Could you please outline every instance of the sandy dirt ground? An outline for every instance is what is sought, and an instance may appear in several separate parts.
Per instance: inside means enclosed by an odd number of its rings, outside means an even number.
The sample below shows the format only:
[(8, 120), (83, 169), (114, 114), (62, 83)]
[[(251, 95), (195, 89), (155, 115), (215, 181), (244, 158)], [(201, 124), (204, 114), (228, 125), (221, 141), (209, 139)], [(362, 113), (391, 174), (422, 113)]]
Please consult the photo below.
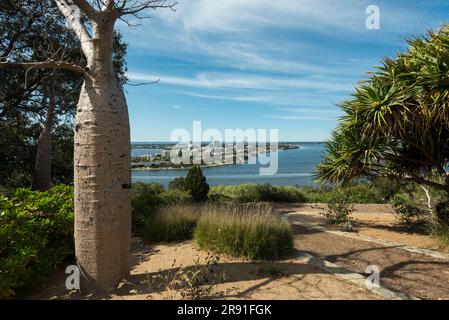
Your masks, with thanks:
[[(217, 277), (217, 284), (208, 295), (203, 297), (209, 299), (266, 299), (270, 300), (331, 299), (382, 299), (364, 287), (342, 280), (339, 276), (327, 273), (299, 258), (294, 258), (276, 262), (256, 263), (241, 260), (225, 258), (220, 258), (215, 272), (221, 277)], [(164, 299), (181, 299), (183, 290), (171, 290), (167, 285), (179, 267), (186, 268), (193, 265), (196, 259), (203, 263), (207, 258), (207, 254), (197, 249), (192, 241), (172, 244), (162, 244), (153, 246), (138, 244), (135, 240), (135, 247), (133, 251), (133, 266), (130, 277), (119, 289), (107, 294), (85, 294), (77, 292), (68, 293), (64, 286), (65, 278), (63, 274), (55, 279), (44, 290), (27, 298), (36, 299), (123, 299), (127, 300)], [(269, 270), (277, 270), (276, 275), (272, 274)], [(157, 275), (158, 281), (150, 281)]]
[[(421, 299), (449, 299), (449, 261), (445, 259), (440, 259), (417, 253), (404, 250), (402, 245), (414, 246), (419, 248), (438, 249), (438, 245), (430, 236), (407, 233), (397, 226), (397, 221), (389, 205), (357, 205), (354, 217), (358, 222), (356, 229), (357, 234), (397, 243), (397, 247), (388, 247), (384, 245), (343, 236), (295, 225), (293, 229), (295, 234), (295, 245), (296, 249), (335, 263), (352, 271), (363, 274), (367, 266), (374, 265), (379, 266), (381, 283), (385, 287), (401, 292), (405, 292)], [(342, 230), (342, 227), (330, 225), (319, 213), (319, 209), (311, 205), (279, 206), (279, 210), (284, 213), (295, 213), (289, 217), (290, 221), (305, 222), (312, 225), (322, 226), (330, 230)]]
[[(428, 235), (409, 233), (400, 228), (397, 223), (397, 219), (390, 205), (378, 204), (363, 204), (354, 206), (355, 212), (352, 217), (355, 219), (356, 230), (358, 234), (365, 236), (382, 239), (389, 241), (417, 247), (437, 250), (441, 249), (436, 241)], [(326, 219), (318, 213), (322, 210), (318, 207), (325, 207), (325, 204), (296, 204), (292, 205), (278, 205), (277, 207), (281, 213), (291, 213), (293, 212), (299, 216), (297, 219), (301, 221), (335, 230), (343, 230), (342, 226), (336, 226), (328, 223)]]
[[(283, 261), (257, 263), (236, 259), (221, 257), (215, 270), (221, 278), (208, 294), (204, 293), (202, 297), (210, 299), (383, 299), (361, 285), (348, 281), (337, 274), (329, 273), (301, 258), (301, 253), (307, 253), (319, 259), (335, 263), (346, 270), (367, 277), (366, 266), (377, 265), (381, 272), (381, 285), (396, 292), (406, 293), (422, 299), (449, 299), (449, 260), (430, 257), (426, 255), (404, 250), (402, 245), (436, 249), (437, 245), (431, 237), (424, 235), (407, 233), (400, 229), (390, 206), (386, 205), (357, 205), (355, 214), (357, 234), (387, 241), (398, 243), (397, 248), (318, 230), (298, 225), (293, 225), (295, 252), (292, 257)], [(38, 299), (175, 299), (183, 298), (182, 293), (188, 292), (188, 286), (179, 287), (175, 291), (170, 283), (179, 269), (190, 270), (197, 260), (200, 265), (207, 260), (208, 254), (197, 249), (192, 241), (168, 244), (148, 245), (135, 238), (133, 242), (131, 276), (115, 290), (107, 294), (88, 294), (77, 292), (68, 292), (64, 286), (66, 274), (62, 271), (42, 290), (25, 298)], [(295, 213), (289, 216), (289, 221), (324, 227), (330, 230), (342, 230), (341, 227), (331, 225), (321, 216), (315, 204), (277, 205), (280, 214)]]

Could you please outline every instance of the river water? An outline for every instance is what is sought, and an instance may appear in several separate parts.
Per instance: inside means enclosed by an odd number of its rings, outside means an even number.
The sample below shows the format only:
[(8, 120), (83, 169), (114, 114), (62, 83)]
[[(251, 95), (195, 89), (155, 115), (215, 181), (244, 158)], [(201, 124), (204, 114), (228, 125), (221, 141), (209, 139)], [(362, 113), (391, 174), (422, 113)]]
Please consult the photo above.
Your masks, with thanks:
[[(314, 168), (322, 159), (324, 152), (324, 145), (319, 143), (307, 143), (301, 145), (300, 149), (281, 151), (278, 154), (279, 163), (277, 173), (272, 176), (264, 176), (259, 174), (259, 164), (250, 164), (232, 165), (217, 167), (203, 168), (203, 172), (207, 178), (207, 182), (211, 185), (235, 185), (249, 183), (270, 183), (274, 185), (296, 185), (301, 186), (314, 185), (313, 176)], [(173, 178), (187, 175), (187, 170), (160, 170), (158, 171), (132, 171), (132, 178), (133, 182), (157, 182), (166, 186)], [(135, 156), (159, 152), (159, 150), (151, 149), (132, 149), (132, 155)]]

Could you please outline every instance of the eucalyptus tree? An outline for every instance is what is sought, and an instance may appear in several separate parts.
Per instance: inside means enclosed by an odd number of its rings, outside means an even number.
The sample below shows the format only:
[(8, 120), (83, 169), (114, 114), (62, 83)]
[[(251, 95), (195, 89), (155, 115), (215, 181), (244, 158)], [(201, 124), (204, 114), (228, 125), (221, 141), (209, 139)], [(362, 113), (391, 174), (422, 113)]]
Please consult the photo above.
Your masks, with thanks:
[(317, 177), (319, 181), (340, 183), (359, 177), (383, 176), (410, 181), (444, 191), (449, 196), (449, 176), (447, 172), (449, 155), (449, 27), (444, 27), (439, 31), (417, 37), (408, 41), (409, 48), (395, 57), (385, 59), (380, 67), (370, 74), (369, 79), (359, 84), (351, 99), (340, 105), (345, 113), (327, 146), (327, 153), (324, 160), (317, 168)]
[(148, 9), (172, 8), (176, 4), (161, 0), (53, 0), (68, 21), (80, 44), (85, 63), (69, 60), (55, 60), (50, 57), (42, 61), (26, 62), (0, 62), (0, 67), (17, 67), (39, 69), (62, 69), (81, 74), (84, 79), (80, 94), (75, 117), (74, 161), (75, 209), (75, 253), (82, 277), (82, 287), (94, 287), (107, 290), (113, 288), (118, 282), (129, 274), (131, 229), (131, 181), (130, 158), (130, 132), (127, 105), (121, 84), (113, 65), (113, 48), (114, 26), (118, 19), (139, 18), (139, 14)]

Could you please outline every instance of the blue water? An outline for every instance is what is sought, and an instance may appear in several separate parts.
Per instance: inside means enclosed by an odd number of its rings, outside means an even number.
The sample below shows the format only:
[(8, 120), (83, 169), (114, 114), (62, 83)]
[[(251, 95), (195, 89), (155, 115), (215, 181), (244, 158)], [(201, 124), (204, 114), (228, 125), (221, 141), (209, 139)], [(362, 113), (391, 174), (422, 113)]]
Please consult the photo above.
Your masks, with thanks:
[[(259, 175), (259, 164), (254, 165), (250, 164), (234, 165), (208, 168), (204, 168), (203, 171), (210, 185), (234, 185), (246, 183), (270, 183), (274, 185), (296, 185), (303, 186), (315, 184), (312, 175), (315, 167), (322, 159), (324, 152), (324, 144), (305, 144), (299, 149), (283, 151), (279, 151), (279, 163), (277, 175), (271, 176), (265, 176)], [(133, 182), (157, 182), (167, 186), (173, 178), (187, 175), (187, 170), (161, 170), (159, 171), (132, 171), (132, 176)], [(150, 149), (140, 149), (139, 153), (145, 154), (145, 151)], [(137, 155), (135, 148), (132, 153)]]
[(134, 157), (140, 157), (145, 155), (156, 154), (160, 153), (161, 149), (132, 149), (131, 152), (131, 156)]

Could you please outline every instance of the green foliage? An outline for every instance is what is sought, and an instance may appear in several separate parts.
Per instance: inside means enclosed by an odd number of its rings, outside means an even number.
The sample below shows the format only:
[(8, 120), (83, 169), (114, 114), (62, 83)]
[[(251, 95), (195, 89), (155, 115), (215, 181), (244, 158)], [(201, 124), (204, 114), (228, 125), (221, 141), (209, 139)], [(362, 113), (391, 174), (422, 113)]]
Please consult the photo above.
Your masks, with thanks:
[(210, 193), (209, 198), (226, 202), (242, 203), (259, 202), (280, 202), (289, 203), (293, 202), (302, 203), (306, 201), (305, 197), (299, 188), (292, 186), (273, 186), (269, 184), (258, 185), (254, 184), (241, 184), (243, 185), (216, 186), (212, 187)]
[(206, 177), (204, 176), (201, 168), (197, 164), (189, 169), (186, 177), (178, 177), (169, 182), (169, 191), (176, 190), (184, 191), (191, 195), (192, 199), (196, 202), (202, 202), (207, 200), (208, 195), (210, 188), (206, 181)]
[(438, 222), (434, 224), (433, 223), (431, 234), (433, 238), (435, 238), (442, 248), (447, 249), (449, 246), (449, 225), (443, 222)]
[(169, 190), (161, 193), (160, 196), (161, 200), (164, 205), (187, 204), (187, 205), (193, 202), (193, 198), (192, 197), (188, 192), (179, 190)]
[(151, 183), (147, 184), (143, 183), (133, 183), (132, 214), (132, 223), (133, 231), (140, 234), (147, 222), (153, 218), (159, 207), (167, 205), (184, 204), (190, 204), (193, 200), (190, 194), (185, 191), (174, 189), (165, 191), (163, 185), (156, 183)]
[(408, 231), (412, 231), (429, 232), (431, 227), (431, 220), (432, 218), (430, 214), (429, 209), (414, 199), (411, 195), (403, 194), (397, 194), (391, 199), (391, 203), (398, 218), (401, 225)]
[(377, 69), (369, 74), (369, 78), (358, 85), (351, 99), (342, 103), (341, 107), (345, 113), (327, 146), (325, 159), (317, 168), (317, 177), (320, 182), (341, 183), (360, 177), (385, 176), (397, 178), (401, 181), (412, 181), (425, 185), (434, 187), (447, 192), (449, 180), (446, 179), (446, 168), (449, 162), (449, 115), (448, 111), (449, 97), (447, 78), (449, 71), (449, 27), (445, 26), (440, 30), (408, 40), (408, 49), (392, 59), (386, 58)]
[(349, 198), (352, 203), (357, 204), (384, 203), (386, 203), (384, 196), (380, 194), (376, 187), (372, 184), (368, 182), (360, 182), (354, 183), (341, 187), (321, 186), (317, 187), (304, 187), (300, 190), (305, 194), (306, 202), (311, 203), (329, 203), (334, 198), (340, 194), (338, 193), (344, 192)]
[(257, 260), (262, 259), (275, 259), (283, 257), (293, 249), (292, 238), (292, 233), (288, 224), (282, 221), (275, 213), (271, 206), (263, 205), (225, 206), (205, 205), (201, 206), (191, 205), (162, 206), (150, 219), (146, 221), (143, 234), (146, 240), (151, 242), (176, 241), (191, 239), (194, 233), (197, 242), (201, 248), (218, 253), (224, 253), (234, 256)]
[(143, 234), (146, 240), (150, 242), (175, 241), (187, 240), (192, 238), (194, 229), (200, 214), (201, 208), (196, 206), (181, 206), (165, 206), (158, 209), (155, 214), (146, 221)]
[(206, 181), (206, 177), (204, 176), (201, 168), (197, 165), (196, 165), (189, 169), (188, 173), (185, 179), (185, 187), (187, 192), (192, 196), (193, 200), (199, 202), (207, 200), (207, 196), (210, 188)]
[(274, 212), (272, 206), (262, 205), (248, 205), (244, 206), (217, 207), (211, 206), (205, 207), (197, 224), (195, 231), (195, 239), (198, 245), (203, 249), (210, 250), (217, 253), (226, 254), (237, 257), (243, 257), (253, 260), (269, 260), (281, 258), (291, 253), (293, 246), (293, 239), (292, 232), (289, 225), (281, 220)]
[(336, 190), (328, 201), (326, 207), (319, 213), (328, 219), (331, 223), (336, 224), (340, 224), (352, 221), (351, 220), (351, 215), (354, 211), (354, 208), (352, 204), (352, 200), (349, 194), (340, 190)]
[(147, 221), (155, 212), (157, 207), (163, 203), (160, 195), (165, 191), (162, 185), (155, 183), (146, 184), (144, 183), (135, 183), (132, 187), (133, 191), (132, 206), (132, 224), (134, 232), (140, 232)]
[(397, 178), (377, 177), (373, 180), (373, 185), (376, 191), (378, 197), (384, 201), (387, 202), (396, 194), (400, 191), (401, 185), (398, 179)]
[[(0, 190), (12, 190), (18, 187), (31, 186), (38, 138), (42, 128), (42, 120), (46, 119), (50, 96), (54, 97), (56, 110), (52, 128), (52, 180), (54, 184), (73, 182), (73, 119), (84, 76), (65, 70), (52, 69), (0, 68)], [(32, 62), (49, 60), (71, 62), (82, 65), (87, 62), (80, 49), (80, 42), (53, 0), (20, 0), (8, 1), (2, 0), (0, 14), (0, 57), (10, 62)], [(123, 41), (120, 33), (114, 31), (113, 40), (113, 65), (121, 84), (126, 84), (126, 65), (125, 58), (127, 46)]]
[(169, 182), (169, 190), (180, 190), (184, 191), (188, 190), (188, 188), (186, 184), (186, 179), (183, 177), (178, 177), (176, 178), (175, 178)]
[(6, 298), (14, 294), (14, 290), (39, 284), (66, 258), (73, 254), (73, 221), (74, 217), (73, 198), (73, 189), (67, 186), (59, 185), (46, 192), (34, 192), (27, 189), (17, 189), (10, 199), (0, 194), (0, 298)]

